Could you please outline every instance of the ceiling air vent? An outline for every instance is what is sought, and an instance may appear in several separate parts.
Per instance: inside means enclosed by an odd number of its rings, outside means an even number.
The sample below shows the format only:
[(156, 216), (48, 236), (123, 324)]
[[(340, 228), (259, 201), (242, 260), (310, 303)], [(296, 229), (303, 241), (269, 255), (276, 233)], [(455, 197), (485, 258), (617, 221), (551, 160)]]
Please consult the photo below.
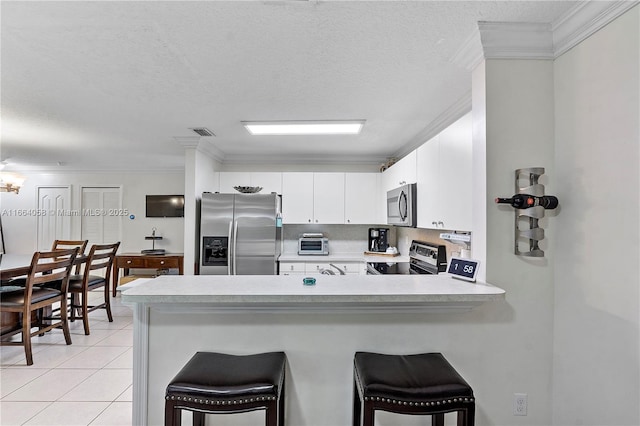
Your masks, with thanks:
[(208, 129), (203, 127), (199, 127), (201, 128), (190, 128), (190, 130), (191, 130), (198, 134), (199, 136), (204, 137), (211, 137), (216, 135)]

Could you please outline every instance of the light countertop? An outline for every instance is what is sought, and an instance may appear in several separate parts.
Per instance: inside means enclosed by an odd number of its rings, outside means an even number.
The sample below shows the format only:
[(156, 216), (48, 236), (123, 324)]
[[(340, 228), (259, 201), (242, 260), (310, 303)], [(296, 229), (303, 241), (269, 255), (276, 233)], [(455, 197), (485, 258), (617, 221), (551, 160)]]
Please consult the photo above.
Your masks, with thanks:
[(342, 276), (313, 275), (317, 280), (314, 286), (302, 285), (302, 275), (279, 276), (251, 276), (205, 275), (193, 276), (166, 275), (140, 282), (130, 288), (123, 288), (123, 302), (149, 304), (205, 304), (217, 306), (269, 306), (276, 307), (315, 306), (320, 307), (338, 304), (342, 306), (415, 306), (423, 304), (452, 303), (472, 307), (482, 303), (504, 299), (506, 291), (486, 283), (470, 283), (452, 278), (444, 274), (436, 275), (351, 275)]

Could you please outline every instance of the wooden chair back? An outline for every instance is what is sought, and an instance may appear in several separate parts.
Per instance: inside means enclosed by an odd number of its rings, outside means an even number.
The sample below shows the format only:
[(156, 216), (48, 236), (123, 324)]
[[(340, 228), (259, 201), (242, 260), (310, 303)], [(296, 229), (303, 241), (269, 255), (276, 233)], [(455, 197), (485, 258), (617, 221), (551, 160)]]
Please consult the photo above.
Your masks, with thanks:
[[(83, 256), (85, 252), (86, 247), (88, 243), (88, 240), (61, 240), (55, 239), (52, 246), (52, 251), (68, 249), (76, 247), (78, 248), (77, 256)], [(81, 268), (81, 264), (77, 264), (74, 271), (75, 274), (80, 274)]]
[(108, 285), (111, 272), (116, 253), (121, 242), (117, 242), (112, 244), (94, 244), (90, 249), (85, 266), (84, 273), (84, 281), (87, 282), (89, 275), (92, 275), (92, 271), (100, 270), (104, 269), (104, 279), (106, 284)]
[(73, 266), (79, 249), (77, 248), (49, 251), (51, 252), (37, 252), (33, 254), (29, 273), (27, 277), (25, 291), (36, 285), (42, 285), (51, 282), (61, 281), (62, 285), (61, 289), (63, 293), (67, 293), (67, 287), (70, 273)]

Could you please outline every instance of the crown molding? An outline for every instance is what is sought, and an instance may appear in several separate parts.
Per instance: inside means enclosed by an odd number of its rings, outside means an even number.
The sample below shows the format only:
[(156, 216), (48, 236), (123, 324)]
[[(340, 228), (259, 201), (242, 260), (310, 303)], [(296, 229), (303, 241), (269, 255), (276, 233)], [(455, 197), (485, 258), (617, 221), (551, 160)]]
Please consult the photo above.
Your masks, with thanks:
[(640, 0), (593, 1), (589, 0), (580, 2), (553, 23), (534, 23), (494, 22), (480, 21), (476, 30), (464, 41), (459, 49), (449, 60), (453, 63), (468, 70), (473, 70), (485, 59), (540, 59), (553, 60), (577, 45), (588, 37), (614, 20), (636, 5), (640, 4)]
[(480, 32), (476, 29), (463, 43), (450, 59), (450, 62), (456, 65), (471, 71), (477, 67), (484, 59), (484, 53), (482, 43), (480, 37)]
[(213, 159), (220, 162), (224, 162), (225, 158), (225, 153), (217, 148), (208, 140), (198, 136), (188, 137), (174, 137), (174, 140), (178, 143), (185, 149), (194, 149), (207, 155)]
[(480, 21), (478, 27), (485, 59), (554, 59), (553, 44), (553, 38), (551, 30), (551, 24), (543, 23), (492, 22)]
[(197, 148), (200, 141), (200, 137), (198, 136), (191, 136), (189, 137), (173, 137), (174, 140), (184, 148), (186, 149), (190, 148), (195, 149)]
[(437, 135), (445, 129), (470, 111), (472, 106), (472, 98), (470, 90), (462, 97), (429, 123), (428, 126), (411, 139), (402, 149), (394, 154), (393, 157), (400, 158), (406, 155)]
[(581, 2), (552, 24), (554, 52), (556, 58), (580, 43), (588, 37), (614, 20), (636, 5), (640, 3), (638, 0), (631, 1), (589, 1)]
[(368, 155), (364, 155), (342, 156), (339, 158), (327, 155), (311, 155), (307, 156), (301, 155), (294, 155), (290, 156), (278, 154), (274, 155), (263, 155), (259, 156), (247, 155), (227, 155), (224, 162), (225, 165), (232, 164), (257, 164), (280, 165), (324, 165), (329, 164), (334, 165), (338, 164), (345, 165), (379, 166), (388, 160), (388, 156)]

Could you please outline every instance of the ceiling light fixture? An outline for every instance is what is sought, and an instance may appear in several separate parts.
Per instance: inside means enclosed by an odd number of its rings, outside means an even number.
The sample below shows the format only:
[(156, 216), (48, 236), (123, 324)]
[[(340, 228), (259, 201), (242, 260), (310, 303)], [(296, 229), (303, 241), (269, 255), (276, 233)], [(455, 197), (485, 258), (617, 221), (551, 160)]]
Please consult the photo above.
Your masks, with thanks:
[(277, 121), (255, 122), (241, 122), (251, 135), (355, 135), (360, 133), (366, 120), (338, 120), (336, 121)]
[(24, 182), (25, 178), (15, 173), (5, 172), (0, 172), (0, 192), (14, 192), (18, 195), (20, 188)]

